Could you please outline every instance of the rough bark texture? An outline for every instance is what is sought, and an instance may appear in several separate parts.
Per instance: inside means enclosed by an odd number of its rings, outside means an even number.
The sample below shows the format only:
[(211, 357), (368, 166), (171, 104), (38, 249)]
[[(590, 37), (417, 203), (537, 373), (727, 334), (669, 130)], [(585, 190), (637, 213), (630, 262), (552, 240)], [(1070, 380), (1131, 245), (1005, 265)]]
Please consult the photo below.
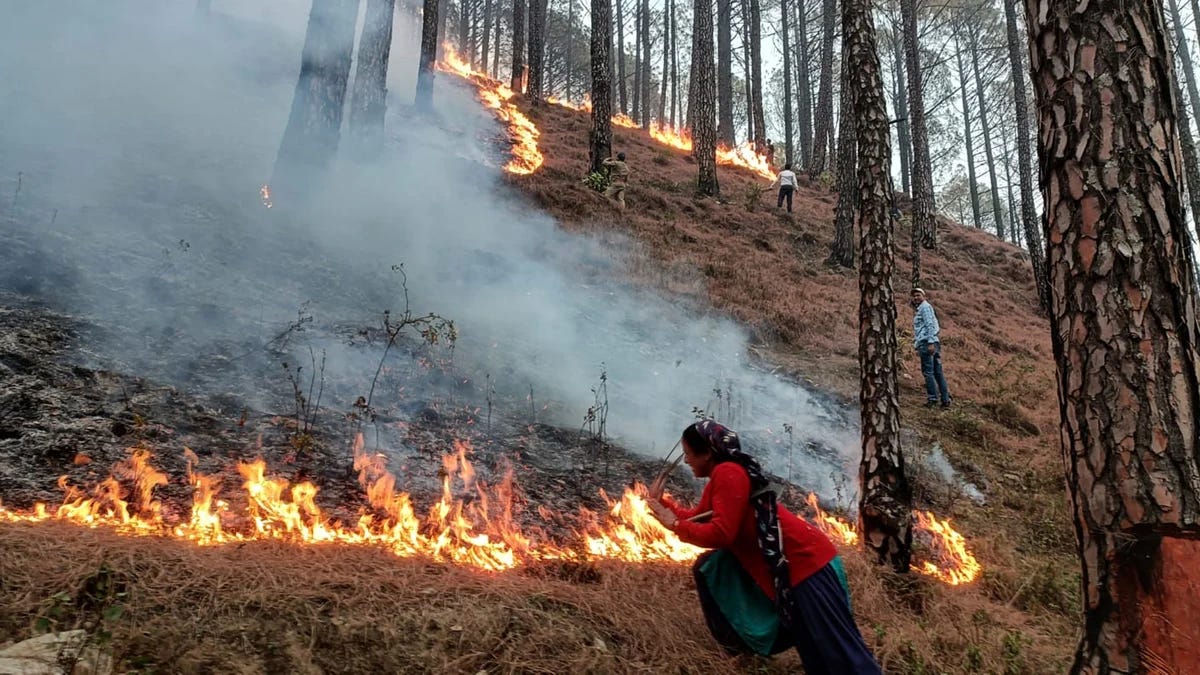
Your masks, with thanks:
[(513, 7), (512, 64), (510, 86), (513, 92), (520, 93), (524, 91), (524, 84), (526, 77), (525, 53), (526, 47), (526, 0), (513, 0)]
[(718, 121), (717, 134), (719, 142), (732, 145), (735, 139), (733, 104), (732, 55), (732, 0), (716, 0), (717, 10), (717, 77)]
[(960, 87), (961, 102), (963, 110), (964, 138), (966, 153), (966, 163), (968, 171), (969, 192), (972, 210), (973, 225), (977, 228), (981, 228), (981, 220), (980, 205), (974, 161), (975, 157), (974, 144), (971, 121), (971, 112), (967, 90), (967, 77), (962, 58), (962, 48), (956, 31), (954, 40)]
[(893, 33), (891, 41), (893, 49), (893, 74), (895, 90), (895, 111), (898, 119), (897, 126), (897, 136), (899, 149), (900, 171), (903, 193), (911, 195), (911, 137), (908, 116), (908, 108), (907, 87), (902, 47), (899, 37)]
[(629, 113), (626, 74), (624, 31), (625, 20), (622, 0), (615, 0), (616, 4), (615, 15), (617, 37), (617, 61), (616, 65), (618, 84), (617, 88), (619, 98), (620, 110), (624, 115)]
[(978, 41), (978, 36), (973, 27), (968, 26), (970, 51), (979, 108), (979, 116), (982, 133), (985, 154), (989, 175), (994, 224), (997, 235), (1000, 239), (1005, 239), (1005, 229), (1002, 217), (1000, 203), (996, 168), (991, 139), (991, 128), (988, 121), (987, 110), (987, 101), (980, 67)]
[(694, 142), (693, 149), (698, 167), (697, 193), (709, 196), (719, 196), (719, 188), (716, 170), (716, 130), (715, 126), (716, 90), (713, 51), (712, 0), (695, 0), (692, 54), (695, 76), (689, 90), (689, 103), (691, 110)]
[(1200, 594), (1193, 573), (1174, 570), (1164, 552), (1200, 538), (1200, 462), (1196, 420), (1200, 398), (1193, 260), (1181, 200), (1182, 175), (1172, 66), (1161, 4), (1156, 0), (1081, 5), (1060, 0), (1026, 0), (1040, 136), (1041, 182), (1045, 202), (1048, 263), (1052, 285), (1050, 312), (1062, 423), (1061, 434), (1083, 573), (1084, 626), (1072, 673), (1187, 672), (1196, 665), (1178, 654), (1190, 647), (1179, 639), (1196, 618), (1180, 613), (1180, 607), (1196, 607)]
[[(1181, 94), (1177, 93), (1178, 116), (1184, 162), (1187, 180), (1187, 194), (1195, 232), (1200, 238), (1200, 160), (1191, 134), (1188, 108)], [(1183, 80), (1187, 83), (1188, 99), (1194, 111), (1200, 100), (1200, 92), (1198, 92), (1191, 56), (1183, 30), (1177, 0), (1168, 0), (1174, 34), (1174, 51), (1180, 57), (1183, 68)]]
[(315, 182), (337, 152), (344, 106), (353, 54), (354, 40), (359, 0), (314, 0), (310, 11), (300, 70), (288, 122), (281, 141), (271, 181), (276, 200), (298, 197), (315, 188)]
[[(1018, 0), (1004, 0), (1006, 23), (1013, 83), (1017, 128), (1018, 171), (1021, 197), (1021, 217), (1027, 250), (1030, 256), (1032, 270), (1038, 290), (1040, 306), (1044, 309), (1049, 307), (1050, 284), (1042, 239), (1039, 231), (1035, 209), (1032, 181), (1032, 167), (1030, 125), (1021, 44), (1018, 34), (1014, 4)], [(1028, 38), (1033, 41), (1032, 31)]]
[(548, 0), (530, 0), (529, 13), (528, 61), (527, 94), (535, 107), (542, 101), (544, 94), (545, 39), (546, 19)]
[(797, 91), (799, 132), (800, 166), (808, 167), (809, 163), (809, 155), (813, 141), (812, 114), (813, 116), (809, 60), (808, 58), (809, 50), (806, 0), (797, 0), (797, 32), (798, 54), (797, 63), (798, 87)]
[(386, 106), (386, 83), (392, 37), (395, 0), (368, 0), (362, 33), (360, 37), (355, 81), (350, 110), (350, 126), (353, 134), (366, 142), (365, 147), (378, 148), (383, 135)]
[(789, 164), (793, 163), (793, 109), (791, 65), (791, 56), (789, 42), (789, 9), (787, 0), (780, 0), (783, 63), (784, 105), (784, 121), (785, 129), (784, 148), (785, 163)]
[(918, 247), (924, 245), (927, 249), (936, 246), (936, 230), (931, 161), (929, 154), (918, 37), (917, 12), (917, 0), (901, 0), (904, 48), (906, 59), (909, 105), (909, 116), (913, 149), (912, 180), (912, 218), (914, 258), (913, 262), (912, 281), (914, 287), (921, 284), (921, 274)]
[(814, 178), (827, 169), (827, 152), (832, 150), (828, 146), (833, 124), (832, 75), (833, 48), (835, 24), (836, 0), (823, 0), (823, 23), (821, 59), (817, 105), (815, 115), (815, 132), (813, 148), (809, 158), (808, 174)]
[(835, 236), (828, 263), (852, 269), (855, 261), (854, 234), (854, 220), (858, 202), (856, 134), (853, 94), (854, 83), (850, 77), (849, 50), (842, 46), (842, 70), (839, 112), (840, 124), (838, 172), (838, 197), (835, 222)]
[(857, 122), (860, 248), (859, 356), (861, 379), (861, 412), (862, 456), (859, 472), (860, 499), (859, 516), (864, 545), (883, 562), (902, 572), (909, 570), (912, 535), (911, 494), (904, 471), (904, 460), (900, 446), (899, 398), (897, 380), (896, 308), (892, 284), (894, 268), (894, 221), (889, 214), (892, 197), (889, 126), (870, 0), (843, 0), (843, 49), (849, 51), (848, 66), (853, 78), (852, 108)]
[(436, 60), (438, 45), (437, 41), (439, 21), (439, 0), (424, 0), (423, 5), (421, 43), (418, 74), (414, 104), (417, 109), (427, 111), (432, 110), (432, 96), (435, 77), (434, 64)]
[(651, 51), (650, 28), (651, 30), (649, 0), (642, 0), (642, 12), (641, 49), (642, 55), (641, 64), (641, 80), (642, 115), (640, 119), (643, 129), (649, 129), (651, 118), (651, 98), (653, 90), (652, 81)]
[(596, 172), (602, 171), (602, 162), (611, 156), (612, 135), (611, 116), (612, 93), (611, 88), (611, 58), (610, 47), (612, 39), (612, 21), (610, 0), (591, 0), (591, 36), (590, 40), (592, 123), (589, 141), (591, 171)]
[(754, 130), (753, 136), (757, 153), (764, 153), (766, 144), (764, 104), (763, 99), (761, 18), (761, 7), (760, 0), (749, 0), (750, 16), (750, 43), (753, 85), (753, 108)]

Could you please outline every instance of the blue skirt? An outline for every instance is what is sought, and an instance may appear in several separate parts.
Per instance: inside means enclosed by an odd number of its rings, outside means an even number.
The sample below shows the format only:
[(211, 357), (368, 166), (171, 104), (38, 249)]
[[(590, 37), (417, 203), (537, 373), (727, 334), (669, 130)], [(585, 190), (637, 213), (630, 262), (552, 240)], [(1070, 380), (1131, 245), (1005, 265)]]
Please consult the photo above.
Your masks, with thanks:
[(732, 655), (747, 653), (773, 654), (796, 648), (809, 675), (878, 674), (882, 672), (858, 630), (850, 609), (849, 598), (838, 558), (792, 588), (792, 610), (796, 622), (788, 630), (781, 626), (773, 603), (727, 551), (715, 551), (700, 557), (693, 569), (700, 603), (710, 631), (724, 651)]

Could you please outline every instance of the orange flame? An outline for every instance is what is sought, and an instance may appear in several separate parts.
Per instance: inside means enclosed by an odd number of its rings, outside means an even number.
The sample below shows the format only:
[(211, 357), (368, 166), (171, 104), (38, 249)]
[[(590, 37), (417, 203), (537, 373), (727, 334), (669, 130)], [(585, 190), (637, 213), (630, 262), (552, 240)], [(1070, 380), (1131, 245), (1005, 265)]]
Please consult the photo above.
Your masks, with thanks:
[[(91, 527), (108, 527), (126, 535), (169, 536), (203, 545), (263, 540), (378, 546), (402, 557), (421, 555), (498, 572), (537, 560), (622, 560), (632, 562), (683, 562), (692, 560), (702, 550), (684, 542), (653, 518), (646, 501), (646, 488), (638, 483), (615, 501), (600, 492), (610, 509), (603, 517), (581, 508), (577, 543), (559, 546), (536, 530), (523, 531), (513, 518), (514, 493), (513, 470), (508, 466), (495, 488), (478, 479), (468, 456), (473, 452), (468, 441), (455, 441), (454, 451), (442, 457), (442, 494), (424, 517), (419, 517), (408, 493), (396, 491), (396, 481), (383, 454), (365, 452), (360, 434), (353, 447), (354, 466), (370, 506), (350, 525), (330, 519), (316, 502), (318, 488), (308, 481), (292, 484), (284, 478), (268, 476), (264, 460), (238, 463), (245, 507), (237, 513), (221, 498), (219, 480), (196, 473), (197, 455), (185, 447), (188, 482), (194, 490), (189, 514), (167, 515), (154, 492), (169, 482), (167, 476), (151, 466), (149, 450), (133, 448), (129, 459), (114, 466), (113, 475), (102, 481), (88, 494), (69, 484), (65, 476), (58, 481), (66, 496), (54, 510), (38, 503), (30, 512), (11, 511), (0, 505), (0, 522), (35, 522), (55, 520)], [(932, 538), (936, 562), (926, 561), (913, 568), (953, 586), (976, 580), (982, 569), (959, 532), (929, 512), (916, 512), (917, 528)], [(814, 494), (807, 498), (818, 527), (843, 544), (856, 545), (859, 537), (852, 525), (820, 509)], [(536, 510), (548, 521), (554, 514), (540, 505)]]
[[(755, 153), (752, 142), (748, 141), (734, 148), (719, 144), (716, 151), (716, 162), (721, 165), (741, 167), (750, 170), (767, 179), (774, 180), (776, 174), (765, 156)], [(689, 153), (693, 151), (693, 140), (688, 129), (677, 129), (658, 122), (651, 125), (650, 134), (653, 139), (662, 144)]]
[(268, 209), (272, 208), (273, 204), (269, 185), (265, 184), (260, 187), (260, 196), (263, 206)]
[(484, 73), (472, 70), (469, 64), (464, 61), (449, 44), (444, 46), (444, 59), (435, 65), (439, 70), (457, 75), (475, 84), (480, 101), (494, 112), (499, 119), (506, 123), (509, 136), (512, 141), (512, 157), (503, 169), (508, 172), (521, 175), (528, 175), (539, 169), (545, 159), (536, 145), (540, 133), (534, 124), (509, 101), (516, 95), (509, 86), (489, 77)]

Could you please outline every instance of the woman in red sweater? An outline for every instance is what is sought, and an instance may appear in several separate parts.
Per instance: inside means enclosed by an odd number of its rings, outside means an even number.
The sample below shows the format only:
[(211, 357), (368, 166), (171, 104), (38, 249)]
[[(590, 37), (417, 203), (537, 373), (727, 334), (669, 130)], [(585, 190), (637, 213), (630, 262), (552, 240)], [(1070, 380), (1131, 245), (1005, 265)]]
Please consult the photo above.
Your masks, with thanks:
[[(695, 508), (685, 508), (663, 495), (660, 483), (652, 487), (650, 505), (656, 517), (682, 540), (698, 546), (719, 550), (703, 555), (694, 568), (700, 601), (711, 632), (726, 652), (772, 654), (795, 646), (809, 675), (882, 673), (855, 624), (836, 548), (822, 532), (776, 503), (776, 497), (756, 460), (741, 451), (737, 433), (707, 419), (685, 428), (681, 440), (686, 462), (698, 478), (710, 478)], [(748, 576), (754, 583), (738, 583)]]

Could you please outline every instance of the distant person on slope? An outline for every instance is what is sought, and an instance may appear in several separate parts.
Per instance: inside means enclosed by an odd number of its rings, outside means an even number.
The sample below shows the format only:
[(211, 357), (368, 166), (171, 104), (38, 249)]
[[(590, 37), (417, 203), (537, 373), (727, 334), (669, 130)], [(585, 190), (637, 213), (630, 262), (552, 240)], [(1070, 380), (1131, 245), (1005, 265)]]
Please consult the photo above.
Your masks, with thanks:
[(630, 170), (625, 162), (626, 156), (622, 151), (614, 161), (611, 157), (603, 160), (603, 166), (607, 167), (611, 183), (604, 193), (605, 197), (618, 203), (621, 210), (626, 208), (624, 195)]
[(702, 555), (692, 567), (701, 607), (712, 635), (727, 655), (754, 654), (766, 656), (796, 648), (809, 675), (870, 675), (882, 673), (859, 631), (851, 611), (847, 581), (836, 548), (820, 530), (779, 505), (758, 463), (741, 449), (736, 432), (708, 419), (686, 427), (681, 440), (685, 460), (696, 477), (710, 478), (695, 508), (684, 508), (662, 493), (665, 475), (650, 486), (649, 503), (655, 517), (686, 543), (717, 550)]
[(793, 196), (797, 183), (797, 179), (795, 174), (792, 170), (790, 163), (787, 163), (778, 175), (776, 181), (779, 187), (778, 192), (777, 209), (782, 207), (786, 198), (787, 205), (787, 212), (791, 214), (793, 203)]
[(939, 402), (942, 408), (950, 407), (951, 399), (943, 373), (939, 332), (940, 328), (934, 309), (927, 299), (922, 288), (912, 288), (910, 303), (914, 309), (913, 330), (914, 345), (919, 355), (927, 392), (926, 407), (935, 407)]

